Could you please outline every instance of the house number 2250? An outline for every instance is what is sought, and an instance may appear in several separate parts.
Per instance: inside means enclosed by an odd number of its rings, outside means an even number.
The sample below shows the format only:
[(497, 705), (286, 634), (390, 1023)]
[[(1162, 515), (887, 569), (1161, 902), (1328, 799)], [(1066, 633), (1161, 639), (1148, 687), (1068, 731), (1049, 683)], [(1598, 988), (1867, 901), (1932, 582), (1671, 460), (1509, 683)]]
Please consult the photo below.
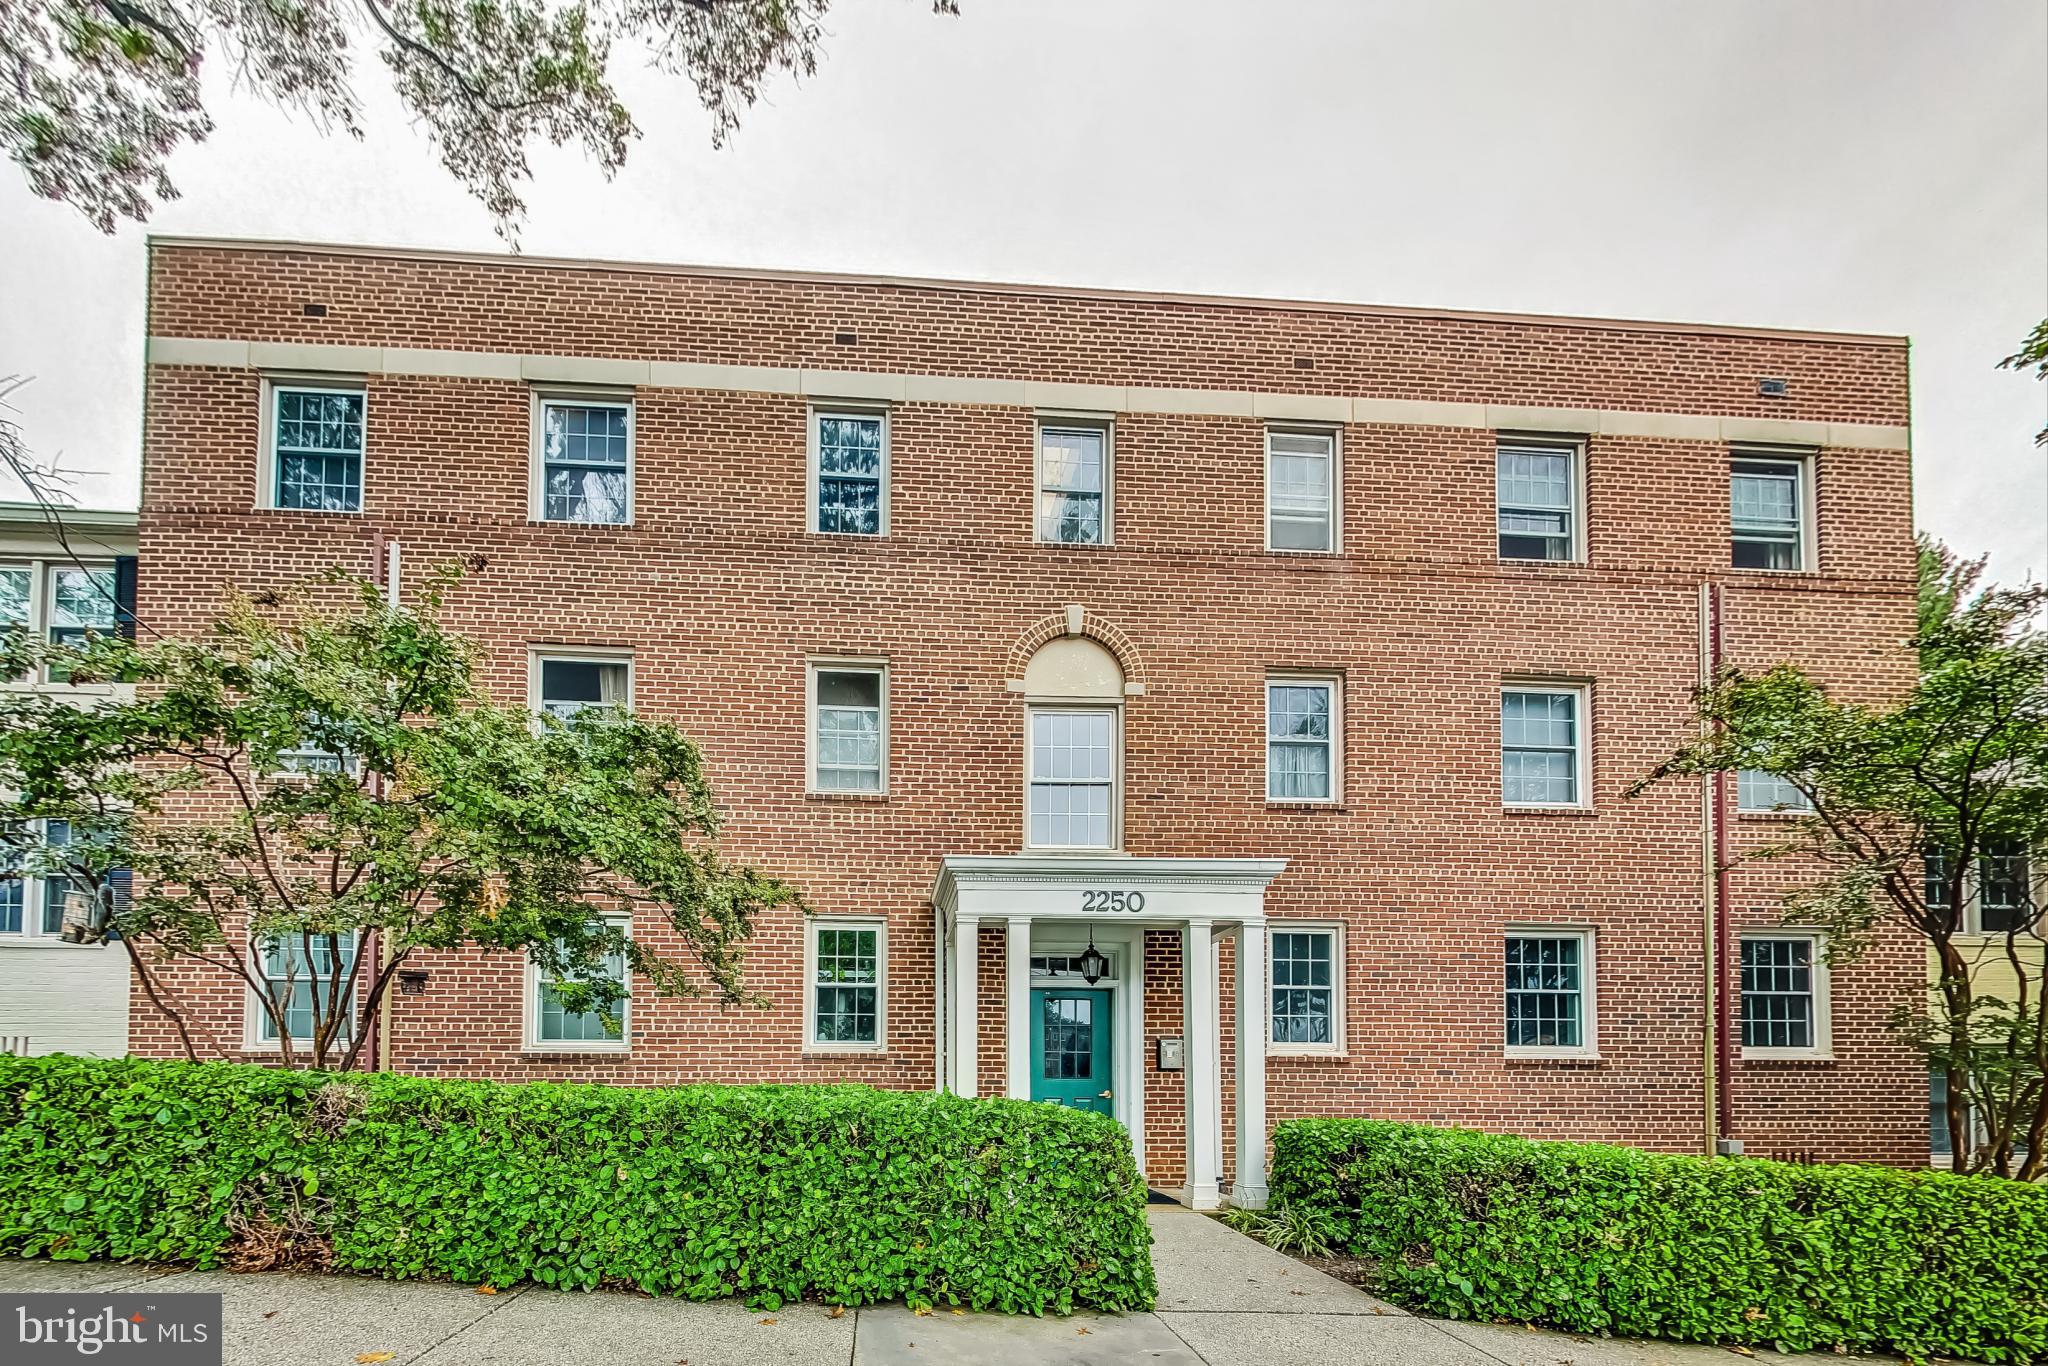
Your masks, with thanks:
[(1136, 913), (1144, 909), (1146, 899), (1142, 892), (1083, 890), (1081, 911), (1086, 912), (1121, 912)]

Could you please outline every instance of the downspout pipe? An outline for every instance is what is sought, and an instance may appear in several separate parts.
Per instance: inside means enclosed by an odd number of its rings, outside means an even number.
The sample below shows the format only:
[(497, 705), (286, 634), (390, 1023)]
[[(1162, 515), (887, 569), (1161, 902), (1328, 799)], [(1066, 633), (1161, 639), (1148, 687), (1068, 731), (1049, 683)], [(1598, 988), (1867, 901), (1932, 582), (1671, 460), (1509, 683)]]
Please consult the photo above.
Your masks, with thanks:
[[(1710, 776), (1714, 893), (1712, 907), (1712, 981), (1716, 1154), (1741, 1155), (1741, 1140), (1733, 1136), (1733, 1025), (1732, 974), (1733, 962), (1727, 822), (1727, 772), (1718, 770)], [(1707, 585), (1710, 683), (1719, 679), (1724, 660), (1723, 636), (1724, 606), (1720, 584)]]

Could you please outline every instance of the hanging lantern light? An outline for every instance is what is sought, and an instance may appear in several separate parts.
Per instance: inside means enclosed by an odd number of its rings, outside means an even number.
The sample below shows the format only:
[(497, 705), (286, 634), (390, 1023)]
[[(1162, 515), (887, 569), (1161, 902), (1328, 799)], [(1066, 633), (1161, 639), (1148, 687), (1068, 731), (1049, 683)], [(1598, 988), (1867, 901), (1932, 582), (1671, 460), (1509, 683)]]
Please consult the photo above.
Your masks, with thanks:
[(1105, 955), (1096, 948), (1093, 938), (1093, 930), (1090, 926), (1088, 947), (1080, 957), (1078, 965), (1083, 979), (1089, 986), (1093, 986), (1108, 972), (1109, 963)]

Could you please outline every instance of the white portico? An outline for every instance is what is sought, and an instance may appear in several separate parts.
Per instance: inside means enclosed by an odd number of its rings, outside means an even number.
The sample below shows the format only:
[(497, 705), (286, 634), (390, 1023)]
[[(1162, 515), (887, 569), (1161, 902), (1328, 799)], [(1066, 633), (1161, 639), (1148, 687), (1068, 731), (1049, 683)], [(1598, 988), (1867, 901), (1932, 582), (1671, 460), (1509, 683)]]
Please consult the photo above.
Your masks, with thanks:
[[(1003, 1094), (1019, 1099), (1050, 1099), (1111, 1112), (1131, 1132), (1141, 1171), (1145, 1165), (1144, 1079), (1160, 1062), (1158, 1040), (1145, 1034), (1145, 931), (1177, 931), (1180, 945), (1187, 1202), (1196, 1209), (1220, 1204), (1222, 1105), (1219, 944), (1235, 939), (1236, 1163), (1231, 1203), (1254, 1208), (1265, 1203), (1265, 889), (1286, 865), (1284, 859), (1097, 857), (1026, 854), (946, 857), (933, 890), (937, 932), (938, 1088), (969, 1096), (996, 1089), (980, 1074), (977, 1044), (981, 1036), (979, 934), (984, 925), (1005, 928)], [(1071, 967), (1091, 936), (1109, 966), (1095, 981), (1078, 981)]]

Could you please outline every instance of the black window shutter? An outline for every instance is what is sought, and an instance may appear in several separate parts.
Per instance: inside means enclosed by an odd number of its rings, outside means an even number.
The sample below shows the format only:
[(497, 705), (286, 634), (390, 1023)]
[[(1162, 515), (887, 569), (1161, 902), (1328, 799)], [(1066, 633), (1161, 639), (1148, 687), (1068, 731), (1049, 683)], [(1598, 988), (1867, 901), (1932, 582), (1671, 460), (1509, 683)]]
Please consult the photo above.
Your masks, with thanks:
[(138, 561), (136, 556), (122, 556), (115, 559), (115, 601), (117, 631), (125, 638), (134, 639), (136, 635), (136, 596)]

